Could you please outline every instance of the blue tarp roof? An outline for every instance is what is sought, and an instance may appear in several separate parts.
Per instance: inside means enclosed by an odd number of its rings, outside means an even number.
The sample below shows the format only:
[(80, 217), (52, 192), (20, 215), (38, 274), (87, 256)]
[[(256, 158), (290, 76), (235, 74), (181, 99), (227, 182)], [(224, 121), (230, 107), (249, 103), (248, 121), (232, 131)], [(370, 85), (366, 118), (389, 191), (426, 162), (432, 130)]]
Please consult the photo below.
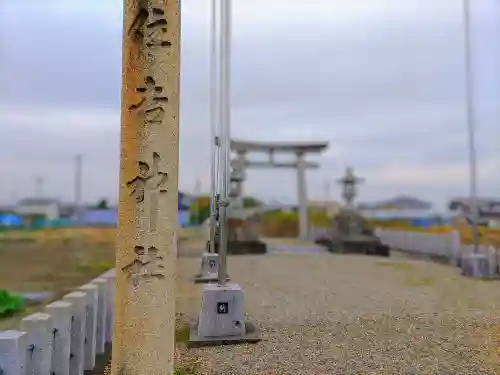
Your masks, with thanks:
[(81, 221), (88, 224), (106, 224), (113, 225), (117, 223), (118, 219), (118, 214), (117, 210), (99, 209), (91, 209), (85, 211), (82, 216)]
[(12, 214), (6, 213), (8, 214), (0, 214), (0, 226), (17, 226), (22, 225), (22, 219), (19, 215)]

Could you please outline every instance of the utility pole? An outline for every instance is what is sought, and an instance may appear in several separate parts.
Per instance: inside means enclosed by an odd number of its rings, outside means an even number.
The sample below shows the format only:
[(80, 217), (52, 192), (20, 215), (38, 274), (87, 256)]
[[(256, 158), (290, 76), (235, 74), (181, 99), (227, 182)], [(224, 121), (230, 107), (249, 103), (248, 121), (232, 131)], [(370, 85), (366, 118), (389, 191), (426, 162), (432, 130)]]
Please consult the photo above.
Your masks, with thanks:
[(200, 200), (201, 182), (199, 178), (196, 181), (195, 185), (194, 192), (196, 198), (195, 205), (195, 222), (196, 224), (200, 224)]
[(43, 187), (44, 181), (43, 177), (38, 175), (35, 179), (35, 193), (37, 197), (42, 197), (43, 195)]
[(472, 227), (474, 248), (474, 252), (477, 253), (479, 244), (478, 221), (477, 182), (477, 163), (475, 141), (475, 107), (474, 103), (475, 95), (474, 79), (472, 61), (471, 21), (470, 16), (470, 0), (462, 0), (463, 10), (464, 44), (465, 70), (465, 88), (466, 110), (466, 118), (468, 138), (469, 168), (469, 194), (470, 222)]
[(74, 192), (74, 196), (75, 216), (78, 223), (81, 219), (82, 201), (82, 180), (83, 156), (80, 154), (75, 156), (75, 169)]

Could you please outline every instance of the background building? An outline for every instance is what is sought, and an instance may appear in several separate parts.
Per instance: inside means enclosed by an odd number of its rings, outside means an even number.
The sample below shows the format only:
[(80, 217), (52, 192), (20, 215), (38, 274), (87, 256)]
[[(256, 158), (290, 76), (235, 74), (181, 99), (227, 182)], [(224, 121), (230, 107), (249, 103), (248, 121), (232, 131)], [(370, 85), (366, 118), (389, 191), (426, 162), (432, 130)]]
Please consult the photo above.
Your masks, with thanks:
[[(478, 198), (477, 202), (479, 214), (479, 219), (478, 224), (482, 225), (486, 225), (490, 227), (500, 227), (500, 199), (496, 198)], [(466, 217), (470, 217), (471, 209), (471, 198), (466, 197), (464, 198), (453, 198), (448, 204), (449, 210), (459, 216)]]

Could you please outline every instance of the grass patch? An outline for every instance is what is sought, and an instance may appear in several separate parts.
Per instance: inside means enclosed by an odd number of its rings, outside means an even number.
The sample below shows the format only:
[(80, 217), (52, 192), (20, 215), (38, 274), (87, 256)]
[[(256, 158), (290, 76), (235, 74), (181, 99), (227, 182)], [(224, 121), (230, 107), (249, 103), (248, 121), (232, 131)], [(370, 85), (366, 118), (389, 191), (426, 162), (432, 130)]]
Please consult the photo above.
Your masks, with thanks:
[(434, 284), (435, 283), (435, 279), (431, 277), (423, 277), (419, 278), (411, 278), (407, 280), (407, 285), (414, 286), (429, 286)]
[(193, 375), (193, 374), (188, 372), (186, 369), (182, 368), (176, 368), (174, 371), (173, 375)]
[(25, 307), (24, 301), (22, 297), (11, 293), (4, 289), (0, 289), (0, 317), (5, 317), (24, 311)]
[(189, 339), (190, 328), (188, 324), (181, 324), (181, 326), (175, 329), (175, 342), (178, 343), (186, 343)]
[(398, 269), (407, 270), (413, 269), (414, 267), (413, 265), (408, 263), (402, 262), (384, 262), (378, 261), (380, 262), (375, 263), (380, 266)]
[(470, 279), (474, 280), (486, 282), (496, 281), (500, 281), (500, 276), (495, 276), (493, 277), (488, 277), (472, 278)]
[(115, 267), (115, 264), (111, 262), (105, 261), (100, 261), (102, 262), (92, 263), (83, 263), (78, 265), (78, 270), (84, 272), (99, 273), (103, 273)]

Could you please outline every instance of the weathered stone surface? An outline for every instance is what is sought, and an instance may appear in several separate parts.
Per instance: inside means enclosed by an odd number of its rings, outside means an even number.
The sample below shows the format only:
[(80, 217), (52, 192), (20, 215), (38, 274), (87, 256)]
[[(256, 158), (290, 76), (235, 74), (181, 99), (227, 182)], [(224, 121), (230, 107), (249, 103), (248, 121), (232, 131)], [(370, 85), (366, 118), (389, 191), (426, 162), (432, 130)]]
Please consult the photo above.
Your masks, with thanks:
[(116, 249), (116, 298), (112, 353), (112, 374), (157, 375), (172, 374), (174, 369), (175, 297), (175, 269), (177, 256), (179, 139), (180, 61), (180, 1), (152, 0), (124, 0), (124, 8), (122, 78), (120, 178), (118, 231)]

